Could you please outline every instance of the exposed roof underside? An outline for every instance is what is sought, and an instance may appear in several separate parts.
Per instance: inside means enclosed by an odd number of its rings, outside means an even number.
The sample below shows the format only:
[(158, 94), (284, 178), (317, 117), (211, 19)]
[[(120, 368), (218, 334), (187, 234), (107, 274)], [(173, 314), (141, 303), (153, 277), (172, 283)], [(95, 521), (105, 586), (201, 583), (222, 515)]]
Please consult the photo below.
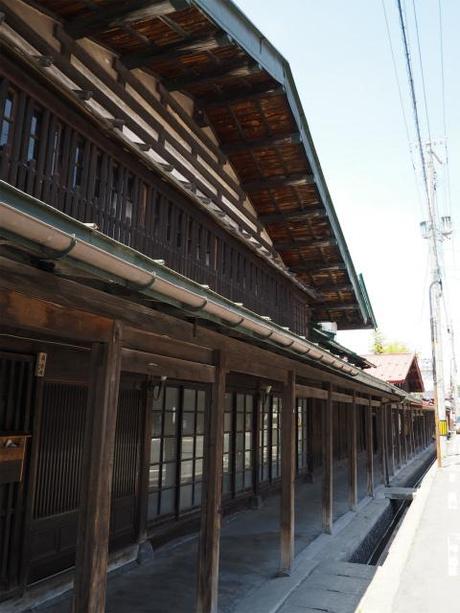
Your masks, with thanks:
[(312, 318), (317, 321), (335, 321), (341, 329), (374, 327), (375, 321), (362, 280), (356, 274), (323, 177), (288, 64), (246, 17), (229, 0), (137, 0), (118, 2), (103, 0), (80, 0), (64, 2), (57, 0), (38, 0), (35, 5), (40, 5), (61, 19), (67, 32), (76, 39), (89, 37), (118, 54), (123, 65), (129, 69), (140, 68), (153, 74), (169, 91), (180, 91), (194, 100), (195, 120), (212, 128), (223, 152), (229, 159), (244, 189), (286, 266), (304, 283), (316, 291), (318, 299), (312, 306)]
[(375, 365), (375, 368), (368, 369), (368, 373), (382, 380), (394, 384), (407, 384), (409, 392), (424, 392), (424, 385), (416, 355), (412, 353), (403, 353), (399, 354), (381, 354), (364, 356), (364, 358)]

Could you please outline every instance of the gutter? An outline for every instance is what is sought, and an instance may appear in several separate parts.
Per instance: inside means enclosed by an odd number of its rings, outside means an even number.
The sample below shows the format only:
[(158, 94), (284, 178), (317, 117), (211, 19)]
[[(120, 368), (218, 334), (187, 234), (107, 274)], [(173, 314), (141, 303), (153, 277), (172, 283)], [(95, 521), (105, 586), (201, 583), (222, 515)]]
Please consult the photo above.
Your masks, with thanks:
[(126, 286), (151, 299), (176, 306), (189, 313), (229, 327), (302, 359), (308, 359), (333, 369), (344, 375), (355, 377), (364, 384), (391, 395), (401, 395), (401, 390), (374, 378), (304, 338), (232, 301), (166, 267), (162, 261), (152, 259), (90, 227), (0, 180), (0, 233), (5, 237), (29, 249), (33, 249), (44, 260), (64, 260), (104, 280)]

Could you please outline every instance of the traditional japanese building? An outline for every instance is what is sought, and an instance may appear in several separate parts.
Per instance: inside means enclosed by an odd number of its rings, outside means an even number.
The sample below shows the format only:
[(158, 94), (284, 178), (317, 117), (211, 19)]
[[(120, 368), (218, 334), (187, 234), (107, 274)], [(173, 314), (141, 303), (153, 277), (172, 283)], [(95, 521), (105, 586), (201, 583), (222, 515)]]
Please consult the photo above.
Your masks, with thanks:
[(422, 394), (425, 390), (422, 376), (416, 353), (409, 353), (386, 354), (375, 354), (364, 356), (367, 361), (372, 364), (368, 371), (372, 375), (382, 380), (390, 383), (400, 388), (409, 393)]
[[(376, 324), (362, 277), (356, 274), (320, 166), (288, 63), (230, 0), (35, 1), (2, 0), (0, 10), (0, 599), (20, 602), (41, 581), (40, 599), (61, 582), (73, 581), (75, 611), (104, 611), (107, 566), (134, 559), (144, 548), (157, 547), (181, 534), (200, 531), (196, 568), (197, 611), (217, 611), (221, 516), (280, 494), (280, 571), (289, 573), (294, 559), (294, 495), (311, 477), (323, 479), (322, 518), (324, 531), (332, 530), (334, 503), (333, 478), (336, 462), (347, 460), (348, 505), (352, 508), (408, 459), (408, 454), (431, 444), (432, 414), (410, 404), (405, 391), (366, 373), (367, 362), (324, 336), (317, 322), (333, 322), (341, 329), (373, 328)], [(403, 437), (400, 423), (417, 409), (420, 426)], [(358, 491), (358, 472), (363, 469), (366, 491)]]

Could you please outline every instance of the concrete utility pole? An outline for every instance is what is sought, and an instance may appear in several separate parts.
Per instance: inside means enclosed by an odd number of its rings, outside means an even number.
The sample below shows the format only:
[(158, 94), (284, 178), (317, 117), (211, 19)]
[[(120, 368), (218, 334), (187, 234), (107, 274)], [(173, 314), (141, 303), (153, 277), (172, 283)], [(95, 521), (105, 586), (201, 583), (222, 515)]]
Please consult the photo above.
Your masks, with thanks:
[(426, 151), (428, 187), (427, 200), (428, 220), (421, 223), (422, 236), (430, 241), (431, 267), (432, 279), (429, 289), (430, 317), (432, 352), (435, 412), (436, 418), (436, 444), (438, 465), (441, 466), (447, 450), (447, 440), (448, 426), (446, 418), (444, 373), (442, 343), (442, 325), (441, 300), (443, 295), (442, 274), (442, 242), (451, 232), (451, 224), (450, 217), (444, 217), (440, 221), (437, 206), (437, 179), (434, 164), (434, 160), (441, 164), (432, 147), (432, 143), (427, 143)]

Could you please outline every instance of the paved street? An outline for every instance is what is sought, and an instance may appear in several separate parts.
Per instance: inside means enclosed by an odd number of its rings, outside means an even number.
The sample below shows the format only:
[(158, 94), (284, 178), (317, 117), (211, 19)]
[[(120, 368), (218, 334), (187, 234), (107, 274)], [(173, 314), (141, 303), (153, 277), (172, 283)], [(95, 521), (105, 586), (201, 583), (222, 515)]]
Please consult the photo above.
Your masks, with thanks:
[(448, 457), (442, 469), (433, 469), (426, 477), (418, 495), (412, 504), (391, 547), (388, 557), (383, 567), (379, 569), (359, 608), (359, 613), (435, 613), (439, 611), (446, 613), (457, 613), (460, 609), (458, 593), (460, 573), (460, 437), (449, 443)]
[(437, 472), (402, 574), (393, 609), (395, 613), (433, 613), (438, 611), (458, 613), (460, 607), (458, 593), (460, 573), (460, 443), (457, 439), (449, 449), (448, 466)]

